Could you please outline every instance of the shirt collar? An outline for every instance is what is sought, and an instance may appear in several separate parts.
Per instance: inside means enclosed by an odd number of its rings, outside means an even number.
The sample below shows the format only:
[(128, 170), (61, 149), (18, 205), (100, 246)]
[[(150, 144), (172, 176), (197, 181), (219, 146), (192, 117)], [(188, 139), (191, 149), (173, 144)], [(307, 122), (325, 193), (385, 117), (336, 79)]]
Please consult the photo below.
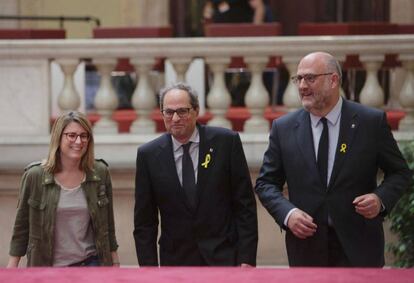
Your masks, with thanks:
[[(189, 140), (189, 142), (195, 143), (199, 143), (200, 140), (198, 128), (196, 126)], [(173, 150), (174, 152), (180, 149), (180, 148), (183, 144), (181, 143), (177, 140), (171, 135), (173, 147)]]
[[(336, 124), (339, 120), (339, 119), (341, 112), (343, 100), (342, 97), (339, 97), (338, 101), (334, 107), (325, 117), (332, 125), (336, 125)], [(319, 122), (322, 117), (317, 116), (311, 113), (310, 112), (310, 116), (312, 125), (313, 128), (317, 127), (317, 126)]]

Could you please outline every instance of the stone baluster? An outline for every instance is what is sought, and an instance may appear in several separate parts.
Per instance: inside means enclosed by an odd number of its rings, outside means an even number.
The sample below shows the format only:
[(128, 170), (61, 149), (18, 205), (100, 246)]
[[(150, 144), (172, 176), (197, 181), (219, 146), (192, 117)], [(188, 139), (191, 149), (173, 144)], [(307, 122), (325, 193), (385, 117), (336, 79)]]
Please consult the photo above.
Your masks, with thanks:
[(191, 58), (185, 57), (187, 58), (169, 58), (170, 61), (174, 67), (175, 70), (177, 75), (176, 80), (178, 82), (186, 82), (186, 80), (185, 76), (188, 68), (191, 62)]
[(149, 74), (155, 61), (153, 58), (134, 58), (130, 61), (134, 66), (138, 76), (138, 82), (132, 97), (132, 104), (137, 114), (137, 118), (131, 126), (130, 131), (131, 133), (140, 134), (148, 134), (156, 132), (156, 123), (152, 120), (151, 115), (154, 109), (157, 105), (157, 101), (155, 93), (150, 81)]
[(251, 82), (246, 94), (245, 99), (245, 103), (252, 117), (246, 121), (244, 127), (244, 132), (249, 133), (265, 133), (269, 131), (269, 123), (264, 117), (265, 108), (269, 105), (269, 95), (263, 83), (263, 79), (262, 77), (263, 71), (268, 61), (268, 57), (245, 57), (245, 62), (247, 63), (248, 67), (252, 74), (251, 78)]
[(59, 59), (55, 61), (59, 64), (64, 75), (64, 80), (63, 87), (58, 97), (58, 105), (60, 109), (64, 111), (77, 110), (81, 103), (80, 96), (74, 85), (74, 74), (79, 63), (79, 59)]
[(360, 93), (359, 98), (360, 103), (366, 105), (373, 107), (377, 107), (378, 108), (383, 107), (384, 103), (384, 92), (379, 82), (377, 77), (377, 73), (384, 59), (384, 55), (361, 55), (360, 59), (366, 71), (366, 79), (363, 87)]
[(401, 79), (401, 74), (405, 75), (405, 70), (401, 67), (396, 66), (396, 67), (389, 70), (390, 90), (388, 101), (386, 105), (387, 110), (388, 109), (402, 109), (402, 107), (399, 101), (400, 99), (400, 94), (402, 85), (404, 81), (404, 80)]
[(209, 93), (207, 97), (207, 101), (210, 111), (213, 115), (213, 119), (209, 121), (208, 125), (230, 128), (232, 127), (230, 121), (226, 119), (226, 114), (231, 104), (231, 98), (230, 94), (227, 89), (225, 84), (224, 73), (230, 61), (230, 58), (216, 58), (211, 57), (206, 59), (206, 63), (208, 64), (210, 68), (213, 73), (213, 82)]
[(118, 98), (115, 92), (111, 82), (111, 73), (114, 68), (116, 64), (116, 59), (94, 59), (94, 62), (101, 77), (99, 88), (96, 94), (94, 103), (97, 111), (101, 117), (99, 121), (97, 121), (94, 127), (94, 133), (113, 134), (118, 132), (117, 123), (112, 120), (112, 116), (113, 112), (117, 109), (118, 105)]
[[(346, 55), (345, 55), (337, 54), (339, 55), (334, 55), (336, 59), (337, 59), (339, 63), (341, 68), (341, 72), (343, 73), (343, 66), (346, 59)], [(339, 91), (340, 91), (340, 95), (345, 99), (346, 99), (346, 94), (342, 86), (342, 83), (344, 80), (343, 74), (342, 73), (341, 83)]]
[(400, 55), (400, 59), (403, 67), (407, 72), (403, 85), (401, 89), (399, 100), (401, 105), (406, 112), (406, 116), (400, 121), (399, 126), (399, 130), (404, 131), (414, 131), (414, 55)]
[(299, 57), (287, 57), (287, 56), (282, 59), (285, 64), (286, 67), (289, 74), (289, 79), (288, 84), (285, 91), (283, 95), (283, 103), (286, 108), (290, 111), (294, 111), (302, 106), (297, 87), (290, 79), (290, 77), (295, 75), (296, 73), (298, 63), (300, 59)]

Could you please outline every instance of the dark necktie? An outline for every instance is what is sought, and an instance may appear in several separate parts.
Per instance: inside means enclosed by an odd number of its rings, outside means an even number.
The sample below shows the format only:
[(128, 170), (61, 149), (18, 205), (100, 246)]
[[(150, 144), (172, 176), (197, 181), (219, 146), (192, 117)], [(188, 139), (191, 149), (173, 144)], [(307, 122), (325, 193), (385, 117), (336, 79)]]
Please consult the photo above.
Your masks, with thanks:
[(327, 120), (324, 116), (319, 120), (321, 121), (323, 125), (323, 130), (320, 138), (318, 150), (317, 163), (321, 180), (324, 185), (325, 189), (327, 188), (327, 182), (328, 166), (328, 162), (329, 140), (329, 134)]
[(183, 149), (182, 166), (182, 186), (189, 202), (190, 206), (194, 209), (196, 206), (196, 192), (197, 194), (196, 187), (195, 176), (193, 164), (189, 151), (190, 146), (191, 142), (182, 145)]

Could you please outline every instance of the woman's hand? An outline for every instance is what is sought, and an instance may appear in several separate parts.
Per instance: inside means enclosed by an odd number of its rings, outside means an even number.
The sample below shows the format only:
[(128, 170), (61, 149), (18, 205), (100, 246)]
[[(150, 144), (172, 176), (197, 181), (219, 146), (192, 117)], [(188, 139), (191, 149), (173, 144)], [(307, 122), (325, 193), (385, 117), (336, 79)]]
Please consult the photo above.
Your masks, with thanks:
[(117, 251), (113, 251), (112, 253), (111, 251), (112, 261), (112, 266), (115, 267), (120, 267), (120, 261), (118, 256)]
[(17, 268), (20, 261), (20, 258), (22, 257), (14, 256), (10, 256), (9, 259), (8, 263), (6, 267), (9, 268)]

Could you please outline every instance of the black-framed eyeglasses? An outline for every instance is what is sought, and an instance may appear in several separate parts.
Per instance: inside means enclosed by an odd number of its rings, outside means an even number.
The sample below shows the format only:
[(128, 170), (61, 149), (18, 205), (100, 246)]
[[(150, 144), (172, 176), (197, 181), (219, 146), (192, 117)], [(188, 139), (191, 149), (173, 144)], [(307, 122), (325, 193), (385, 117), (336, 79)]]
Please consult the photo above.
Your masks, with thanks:
[(63, 133), (70, 142), (75, 142), (79, 136), (81, 141), (81, 142), (85, 143), (88, 142), (90, 137), (88, 133), (76, 134), (78, 133), (72, 132), (66, 132), (68, 133)]
[(192, 107), (187, 107), (189, 108), (180, 108), (173, 110), (175, 109), (163, 109), (161, 112), (164, 117), (168, 119), (174, 118), (173, 117), (175, 112), (181, 118), (187, 118), (189, 114)]
[(291, 77), (292, 82), (297, 85), (299, 85), (302, 80), (303, 78), (305, 82), (309, 84), (310, 83), (314, 83), (319, 76), (321, 76), (330, 75), (334, 73), (332, 72), (328, 73), (314, 74), (310, 74), (298, 75)]

